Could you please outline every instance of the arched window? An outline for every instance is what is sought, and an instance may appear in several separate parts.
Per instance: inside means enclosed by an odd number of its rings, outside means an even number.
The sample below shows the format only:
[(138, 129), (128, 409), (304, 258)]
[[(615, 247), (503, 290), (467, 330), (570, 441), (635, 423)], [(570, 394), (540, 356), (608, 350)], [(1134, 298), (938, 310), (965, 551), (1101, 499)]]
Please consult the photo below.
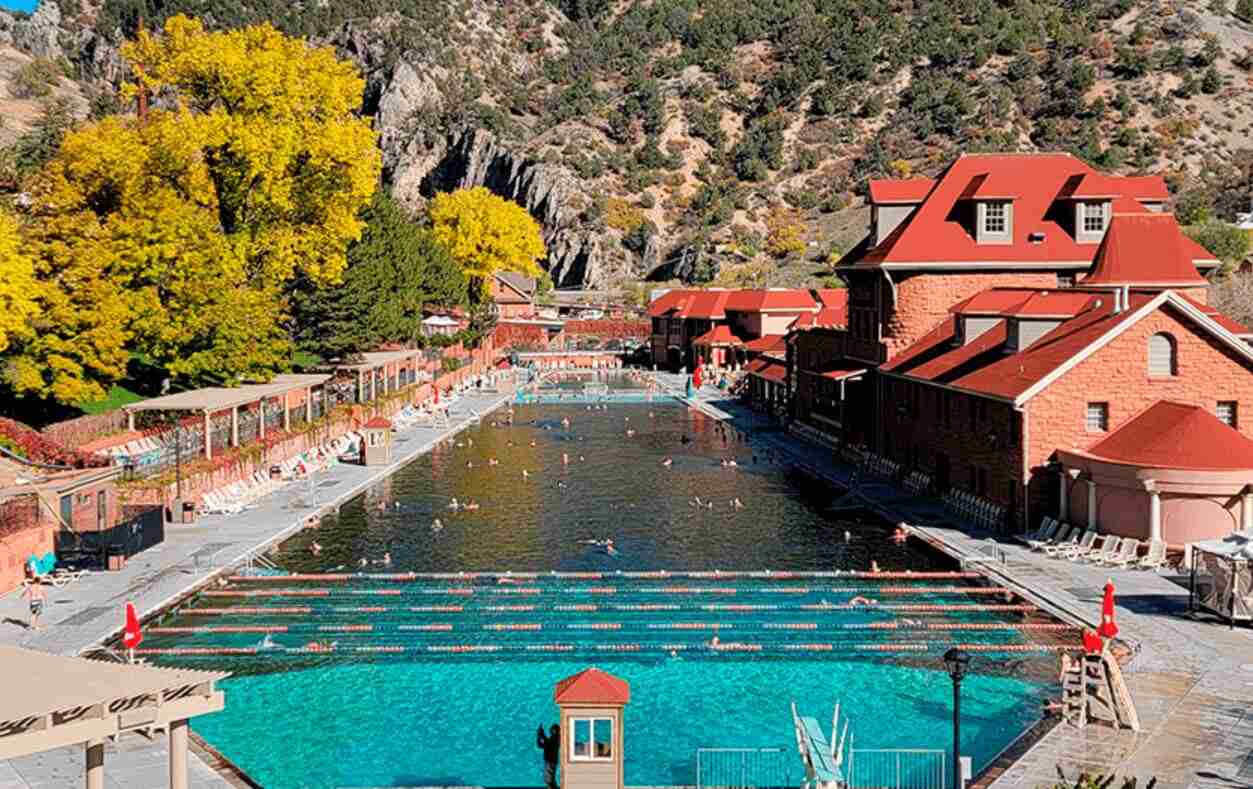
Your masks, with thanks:
[(1148, 351), (1148, 372), (1150, 377), (1170, 377), (1175, 375), (1177, 371), (1177, 356), (1175, 339), (1168, 333), (1159, 333), (1150, 337)]

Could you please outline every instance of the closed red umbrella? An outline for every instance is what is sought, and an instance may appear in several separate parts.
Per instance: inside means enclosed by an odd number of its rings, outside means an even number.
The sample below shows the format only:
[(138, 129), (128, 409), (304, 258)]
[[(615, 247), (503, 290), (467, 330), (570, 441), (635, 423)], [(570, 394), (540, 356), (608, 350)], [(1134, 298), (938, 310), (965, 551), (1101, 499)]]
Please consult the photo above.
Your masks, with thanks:
[(1115, 607), (1114, 598), (1115, 588), (1110, 578), (1104, 588), (1104, 596), (1102, 605), (1101, 624), (1097, 632), (1104, 638), (1111, 639), (1117, 636), (1119, 631), (1114, 619), (1115, 615)]
[(1103, 642), (1099, 635), (1091, 629), (1085, 628), (1082, 633), (1082, 642), (1084, 650), (1087, 654), (1099, 654), (1103, 648)]
[(439, 389), (438, 385), (433, 385), (434, 404), (438, 405), (439, 401)]
[(127, 602), (125, 612), (125, 623), (123, 637), (123, 646), (128, 649), (133, 649), (139, 646), (143, 640), (143, 636), (135, 609), (133, 603)]
[(702, 385), (702, 376), (701, 371), (702, 369), (700, 365), (697, 365), (694, 372), (693, 379), (693, 384), (695, 388), (699, 389)]

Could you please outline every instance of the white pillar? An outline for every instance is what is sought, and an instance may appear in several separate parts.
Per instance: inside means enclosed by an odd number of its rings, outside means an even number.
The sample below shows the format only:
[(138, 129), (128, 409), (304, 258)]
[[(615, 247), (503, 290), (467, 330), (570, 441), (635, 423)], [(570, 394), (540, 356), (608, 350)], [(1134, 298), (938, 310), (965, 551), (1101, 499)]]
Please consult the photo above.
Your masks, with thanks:
[(282, 397), (283, 409), (283, 427), (284, 431), (290, 431), (290, 418), (289, 397), (289, 393), (284, 393)]
[(86, 789), (104, 789), (104, 740), (91, 740), (86, 745)]
[(1243, 531), (1253, 531), (1253, 489), (1247, 487), (1242, 495), (1241, 518), (1241, 527)]
[(169, 729), (169, 768), (170, 780), (169, 784), (171, 789), (188, 789), (188, 723), (185, 719), (171, 722)]
[(1087, 480), (1088, 488), (1088, 513), (1087, 524), (1089, 529), (1095, 529), (1097, 525), (1097, 497), (1096, 484), (1094, 480), (1090, 478)]
[(231, 447), (239, 447), (239, 431), (238, 410), (238, 406), (233, 406), (231, 412)]
[(364, 370), (358, 370), (357, 383), (357, 401), (359, 404), (364, 402), (365, 397), (364, 394)]
[(1162, 540), (1161, 517), (1161, 504), (1160, 493), (1150, 481), (1148, 491), (1150, 498), (1150, 505), (1149, 518), (1150, 522), (1149, 537), (1151, 542), (1159, 542)]
[(212, 449), (211, 445), (212, 441), (211, 430), (211, 417), (210, 413), (207, 409), (203, 415), (204, 441), (205, 459), (212, 459)]
[(306, 388), (305, 409), (305, 418), (306, 422), (310, 422), (313, 420), (312, 409), (312, 386)]
[(135, 428), (135, 415), (133, 411), (127, 413), (128, 427), (128, 431), (134, 432)]
[(259, 421), (259, 438), (264, 438), (266, 429), (265, 399), (264, 397), (259, 400), (258, 407)]

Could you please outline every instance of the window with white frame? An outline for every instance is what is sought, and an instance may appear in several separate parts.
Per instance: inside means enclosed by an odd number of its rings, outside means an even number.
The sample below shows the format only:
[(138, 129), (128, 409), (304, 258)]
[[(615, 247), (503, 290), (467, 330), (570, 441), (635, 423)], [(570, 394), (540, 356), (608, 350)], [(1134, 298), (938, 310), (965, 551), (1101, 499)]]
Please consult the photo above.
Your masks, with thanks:
[(1234, 428), (1238, 428), (1238, 403), (1235, 401), (1219, 401), (1216, 406), (1216, 415), (1219, 420), (1228, 426)]
[(984, 224), (983, 231), (987, 234), (997, 234), (1002, 235), (1007, 232), (1007, 204), (1002, 202), (987, 202), (984, 207)]
[(1089, 432), (1106, 432), (1108, 429), (1108, 403), (1101, 402), (1087, 403), (1086, 416), (1086, 430)]
[(608, 717), (596, 717), (594, 718), (572, 718), (570, 727), (571, 735), (570, 753), (572, 761), (609, 761), (613, 759), (613, 732), (614, 720)]
[(1166, 333), (1158, 333), (1150, 337), (1148, 351), (1148, 373), (1150, 377), (1170, 377), (1176, 375), (1177, 366), (1176, 345), (1173, 337)]
[(1109, 204), (1105, 202), (1088, 202), (1083, 204), (1083, 232), (1088, 233), (1103, 233), (1106, 228), (1109, 216)]

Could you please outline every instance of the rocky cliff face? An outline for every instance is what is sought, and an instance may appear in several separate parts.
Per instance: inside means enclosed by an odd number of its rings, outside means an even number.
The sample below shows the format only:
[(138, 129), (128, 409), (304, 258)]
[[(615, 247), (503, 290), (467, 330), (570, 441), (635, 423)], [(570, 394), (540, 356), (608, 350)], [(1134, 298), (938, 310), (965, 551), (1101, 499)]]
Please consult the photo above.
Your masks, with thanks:
[(563, 166), (535, 161), (505, 146), (492, 132), (479, 128), (464, 127), (441, 135), (420, 131), (412, 121), (421, 114), (439, 114), (445, 99), (438, 86), (446, 74), (440, 66), (421, 68), (401, 60), (380, 89), (376, 116), (384, 158), (384, 175), (399, 200), (413, 209), (438, 192), (482, 186), (525, 207), (541, 225), (549, 255), (547, 266), (556, 287), (601, 288), (622, 271), (612, 271), (602, 250), (602, 235), (588, 229), (581, 219), (581, 208), (589, 203), (576, 177)]

